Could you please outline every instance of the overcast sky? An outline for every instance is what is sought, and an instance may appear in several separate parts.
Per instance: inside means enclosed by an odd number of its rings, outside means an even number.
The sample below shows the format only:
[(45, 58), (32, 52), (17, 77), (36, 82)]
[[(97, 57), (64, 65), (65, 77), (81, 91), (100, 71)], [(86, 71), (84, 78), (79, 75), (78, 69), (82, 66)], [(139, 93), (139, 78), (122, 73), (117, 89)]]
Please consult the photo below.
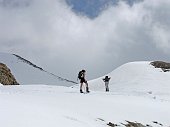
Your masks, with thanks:
[(15, 53), (29, 60), (48, 71), (52, 72), (58, 75), (69, 79), (76, 80), (78, 71), (86, 68), (88, 79), (92, 79), (106, 74), (112, 71), (117, 67), (127, 62), (136, 61), (143, 61), (162, 60), (170, 62), (170, 0), (147, 0), (135, 4), (131, 6), (124, 2), (120, 2), (116, 5), (111, 5), (103, 10), (94, 18), (89, 18), (87, 15), (76, 13), (72, 10), (72, 6), (68, 5), (64, 0), (0, 0), (0, 51), (2, 52)]

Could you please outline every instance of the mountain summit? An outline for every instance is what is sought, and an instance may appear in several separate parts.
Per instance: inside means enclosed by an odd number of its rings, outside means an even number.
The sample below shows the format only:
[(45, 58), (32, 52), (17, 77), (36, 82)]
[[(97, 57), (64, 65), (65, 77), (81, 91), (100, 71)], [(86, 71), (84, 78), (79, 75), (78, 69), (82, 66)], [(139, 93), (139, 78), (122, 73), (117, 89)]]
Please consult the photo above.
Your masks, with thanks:
[[(170, 83), (170, 73), (167, 68), (167, 71), (164, 71), (163, 67), (170, 64), (167, 64), (169, 63), (155, 61), (155, 62), (144, 61), (141, 61), (137, 62), (133, 62), (127, 63), (119, 67), (111, 72), (112, 73), (106, 74), (111, 78), (109, 86), (111, 91), (114, 92), (120, 92), (139, 93), (143, 94), (154, 93), (162, 96), (161, 93), (169, 93)], [(89, 84), (91, 85), (91, 89), (94, 90), (104, 91), (104, 84), (102, 80), (102, 79), (104, 76), (97, 79), (90, 81)], [(156, 67), (153, 65), (157, 65)]]

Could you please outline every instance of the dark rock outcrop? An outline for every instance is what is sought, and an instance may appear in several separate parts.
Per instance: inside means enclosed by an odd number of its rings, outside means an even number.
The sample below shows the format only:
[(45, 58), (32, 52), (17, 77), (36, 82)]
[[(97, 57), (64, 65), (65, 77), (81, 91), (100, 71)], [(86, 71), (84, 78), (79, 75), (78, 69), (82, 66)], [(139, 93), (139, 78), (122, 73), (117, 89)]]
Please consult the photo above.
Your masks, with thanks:
[(165, 72), (170, 71), (170, 63), (168, 63), (161, 61), (156, 61), (149, 63), (154, 66), (156, 68), (160, 68)]
[(12, 74), (10, 70), (5, 64), (1, 63), (0, 64), (0, 83), (4, 85), (19, 85), (19, 84), (16, 80), (15, 78)]
[(115, 124), (111, 122), (110, 121), (107, 125), (111, 127), (116, 127), (120, 125)]
[(122, 124), (126, 127), (146, 127), (146, 126), (140, 123), (127, 121), (126, 120), (127, 124)]

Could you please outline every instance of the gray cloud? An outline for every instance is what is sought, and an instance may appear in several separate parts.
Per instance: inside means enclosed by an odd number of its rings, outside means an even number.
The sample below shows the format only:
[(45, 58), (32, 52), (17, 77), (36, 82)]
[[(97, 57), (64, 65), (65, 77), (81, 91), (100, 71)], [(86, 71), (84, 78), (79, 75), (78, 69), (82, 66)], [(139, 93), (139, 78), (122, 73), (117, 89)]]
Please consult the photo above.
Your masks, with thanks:
[(1, 2), (0, 11), (0, 51), (5, 52), (16, 53), (30, 60), (48, 70), (62, 76), (73, 80), (76, 79), (77, 74), (80, 69), (86, 69), (88, 73), (88, 80), (108, 73), (123, 63), (131, 61), (144, 60), (163, 60), (170, 61), (169, 53), (170, 47), (170, 25), (169, 21), (170, 13), (170, 0), (163, 1), (161, 0), (151, 0), (142, 2), (135, 4), (131, 7), (121, 1), (117, 6), (110, 7), (102, 12), (98, 17), (93, 20), (81, 15), (76, 15), (66, 3), (62, 0), (24, 0), (25, 4), (23, 3), (16, 6), (16, 2), (20, 2), (20, 0), (15, 0), (15, 4), (11, 2), (9, 7), (7, 2), (5, 6)]

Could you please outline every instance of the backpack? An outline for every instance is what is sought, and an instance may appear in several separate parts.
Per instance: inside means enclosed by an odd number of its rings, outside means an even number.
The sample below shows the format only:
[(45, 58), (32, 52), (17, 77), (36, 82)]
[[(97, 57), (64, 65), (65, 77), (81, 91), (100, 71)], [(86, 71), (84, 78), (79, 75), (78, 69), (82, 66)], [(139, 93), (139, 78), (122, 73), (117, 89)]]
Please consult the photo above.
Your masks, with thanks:
[(81, 70), (78, 74), (78, 79), (81, 79), (82, 77), (82, 72)]
[(106, 77), (102, 80), (105, 82), (109, 82), (110, 78)]

